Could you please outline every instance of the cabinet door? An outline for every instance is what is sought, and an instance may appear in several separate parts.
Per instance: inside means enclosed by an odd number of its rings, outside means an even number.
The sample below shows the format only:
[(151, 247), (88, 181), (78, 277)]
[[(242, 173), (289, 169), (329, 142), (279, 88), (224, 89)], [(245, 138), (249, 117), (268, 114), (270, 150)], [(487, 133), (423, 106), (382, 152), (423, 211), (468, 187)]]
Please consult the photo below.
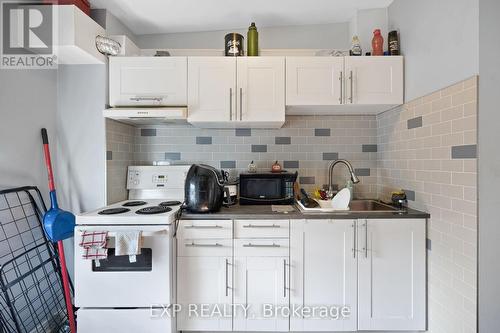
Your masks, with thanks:
[(201, 126), (216, 123), (232, 122), (236, 116), (236, 59), (231, 57), (190, 57), (188, 61), (188, 122)]
[(359, 330), (426, 330), (426, 279), (425, 220), (413, 219), (392, 219), (382, 220), (360, 220), (358, 224), (358, 247), (361, 251), (358, 262), (359, 266), (359, 302), (358, 325)]
[(403, 104), (403, 56), (372, 56), (370, 57), (345, 57), (345, 63), (346, 93), (345, 100), (346, 104), (366, 104), (370, 105), (383, 104)]
[(109, 102), (110, 106), (178, 106), (187, 104), (187, 57), (110, 57), (109, 62)]
[[(235, 331), (289, 331), (289, 318), (275, 311), (280, 307), (289, 307), (289, 291), (288, 287), (289, 275), (289, 256), (266, 256), (264, 244), (258, 244), (258, 251), (261, 256), (248, 256), (249, 249), (242, 249), (240, 253), (239, 247), (235, 247), (234, 269), (234, 302), (235, 306), (234, 327)], [(246, 312), (241, 306), (247, 307)], [(268, 248), (272, 252), (274, 248)]]
[(344, 63), (343, 57), (286, 57), (286, 104), (291, 106), (324, 105), (338, 105), (343, 103), (342, 91), (344, 82), (342, 78)]
[(285, 122), (285, 57), (242, 57), (237, 59), (237, 109), (236, 120), (243, 124), (248, 123), (256, 123), (266, 127), (266, 123), (277, 123), (281, 125)]
[[(177, 303), (181, 305), (182, 310), (177, 316), (177, 329), (180, 331), (184, 330), (205, 331), (232, 331), (232, 312), (231, 308), (232, 302), (232, 272), (231, 267), (232, 261), (232, 257), (205, 257), (178, 257), (177, 266)], [(204, 303), (210, 307), (204, 313), (201, 308)], [(215, 312), (218, 308), (221, 312)]]
[(346, 315), (335, 320), (335, 313), (326, 316), (319, 314), (313, 315), (291, 316), (290, 331), (355, 331), (357, 327), (357, 253), (355, 249), (356, 220), (297, 220), (291, 222), (290, 250), (291, 262), (291, 307), (300, 306), (311, 309), (320, 306), (325, 306), (330, 309), (344, 309)]

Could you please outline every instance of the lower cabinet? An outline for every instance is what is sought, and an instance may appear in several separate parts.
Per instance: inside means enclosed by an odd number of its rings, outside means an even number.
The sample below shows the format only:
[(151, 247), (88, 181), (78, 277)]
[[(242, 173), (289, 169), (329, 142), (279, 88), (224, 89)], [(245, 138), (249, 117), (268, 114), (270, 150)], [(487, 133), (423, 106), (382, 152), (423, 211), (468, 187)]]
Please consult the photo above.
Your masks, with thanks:
[[(300, 316), (291, 316), (290, 321), (290, 331), (356, 331), (357, 327), (357, 266), (355, 246), (356, 220), (298, 220), (291, 223), (291, 306), (303, 308)], [(345, 316), (341, 316), (343, 312)]]
[[(237, 220), (233, 222), (234, 238), (232, 231), (224, 229), (221, 221), (217, 227), (190, 222), (184, 226), (190, 231), (182, 233), (178, 241), (177, 276), (177, 301), (184, 309), (177, 317), (177, 330), (182, 331), (328, 331), (332, 332), (367, 331), (421, 331), (426, 329), (426, 221), (422, 219), (303, 219), (277, 221), (269, 220), (253, 221)], [(200, 307), (204, 304), (209, 306), (207, 312)], [(209, 227), (215, 230), (207, 233)]]
[(337, 318), (315, 316), (291, 317), (290, 331), (406, 331), (426, 330), (426, 288), (425, 219), (371, 219), (367, 220), (298, 220), (291, 223), (291, 300), (292, 308), (296, 303), (311, 309), (317, 306), (336, 307), (349, 307), (348, 316)]
[(426, 243), (425, 220), (417, 219), (370, 219), (358, 221), (358, 251), (360, 248), (358, 263), (358, 330), (426, 330)]
[(235, 240), (234, 259), (234, 295), (235, 313), (233, 327), (235, 331), (289, 331), (289, 318), (280, 311), (284, 308), (289, 308), (289, 252), (288, 239), (284, 240)]
[(177, 330), (190, 330), (197, 331), (201, 330), (224, 331), (232, 331), (232, 292), (230, 288), (232, 277), (231, 269), (232, 257), (207, 257), (179, 257), (177, 264), (178, 269), (177, 294), (177, 303), (181, 305), (182, 311), (178, 314), (177, 325)]

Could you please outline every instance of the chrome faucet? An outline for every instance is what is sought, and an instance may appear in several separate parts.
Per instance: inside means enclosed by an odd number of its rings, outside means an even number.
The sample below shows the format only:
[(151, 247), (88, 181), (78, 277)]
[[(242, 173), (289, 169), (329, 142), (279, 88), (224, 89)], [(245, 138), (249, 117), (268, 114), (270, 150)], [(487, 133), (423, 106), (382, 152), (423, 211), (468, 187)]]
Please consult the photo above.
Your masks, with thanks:
[(355, 175), (354, 170), (352, 166), (349, 161), (342, 159), (338, 159), (336, 160), (335, 160), (330, 163), (328, 173), (329, 173), (327, 197), (329, 198), (333, 198), (334, 194), (332, 181), (333, 171), (334, 167), (339, 163), (343, 164), (347, 167), (351, 177), (351, 179), (354, 184), (359, 183), (359, 178)]

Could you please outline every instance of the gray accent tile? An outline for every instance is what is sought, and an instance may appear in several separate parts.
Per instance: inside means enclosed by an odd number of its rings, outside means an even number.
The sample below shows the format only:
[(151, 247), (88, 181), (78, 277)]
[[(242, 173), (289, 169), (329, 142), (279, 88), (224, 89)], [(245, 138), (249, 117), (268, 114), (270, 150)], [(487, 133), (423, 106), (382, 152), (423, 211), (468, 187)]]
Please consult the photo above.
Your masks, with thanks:
[(356, 176), (370, 176), (371, 172), (370, 168), (358, 168), (354, 170), (356, 171), (355, 172)]
[(423, 126), (423, 119), (421, 115), (420, 117), (418, 117), (407, 120), (407, 128), (410, 129), (421, 127)]
[(280, 145), (290, 145), (291, 143), (291, 137), (275, 137), (275, 144)]
[(267, 152), (267, 145), (252, 145), (251, 147), (251, 151), (254, 152)]
[(300, 184), (315, 184), (315, 177), (313, 176), (311, 177), (299, 177), (299, 180)]
[(141, 136), (156, 136), (157, 134), (157, 130), (155, 129), (151, 129), (147, 128), (145, 129), (141, 129)]
[(427, 238), (426, 239), (426, 249), (430, 251), (432, 250), (432, 243), (431, 239)]
[(113, 158), (112, 159), (113, 154), (112, 151), (106, 151), (106, 160), (112, 160)]
[(378, 150), (378, 146), (375, 144), (363, 144), (362, 147), (362, 152), (377, 152)]
[(251, 136), (251, 129), (243, 128), (236, 128), (235, 131), (235, 136)]
[(299, 168), (299, 161), (283, 161), (283, 167), (286, 168), (290, 168), (295, 169)]
[(220, 168), (227, 169), (232, 169), (236, 168), (236, 161), (220, 161)]
[(403, 190), (406, 194), (407, 198), (407, 200), (411, 201), (415, 201), (415, 191), (407, 189), (403, 189)]
[(166, 152), (165, 155), (165, 159), (168, 160), (181, 160), (181, 153), (179, 152)]
[(477, 145), (462, 145), (460, 146), (455, 146), (451, 147), (451, 155), (452, 159), (469, 159), (476, 158), (477, 156)]
[(314, 131), (314, 135), (317, 136), (331, 136), (331, 129), (329, 128), (316, 128)]
[(336, 152), (324, 152), (322, 158), (324, 160), (337, 160), (339, 156), (340, 155)]
[(201, 145), (211, 145), (212, 143), (212, 137), (207, 137), (197, 136), (196, 139), (196, 144)]
[[(339, 190), (339, 185), (337, 184), (332, 184), (332, 190), (337, 191)], [(328, 184), (323, 184), (322, 189), (327, 190), (328, 190), (329, 186)]]

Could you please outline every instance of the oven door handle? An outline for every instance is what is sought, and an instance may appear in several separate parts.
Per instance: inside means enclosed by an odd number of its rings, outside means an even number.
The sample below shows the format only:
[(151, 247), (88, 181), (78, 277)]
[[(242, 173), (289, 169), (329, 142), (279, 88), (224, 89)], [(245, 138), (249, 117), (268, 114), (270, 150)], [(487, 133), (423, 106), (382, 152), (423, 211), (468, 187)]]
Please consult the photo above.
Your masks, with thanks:
[[(169, 235), (168, 230), (164, 229), (160, 229), (162, 230), (151, 231), (141, 230), (136, 230), (138, 231), (142, 231), (142, 237), (151, 237), (165, 235)], [(106, 231), (108, 232), (107, 237), (116, 237), (116, 231), (98, 230), (92, 230), (86, 229), (84, 230), (78, 230), (80, 233), (84, 231), (95, 232), (101, 232)], [(137, 231), (135, 230), (123, 230), (123, 232), (133, 231)]]

